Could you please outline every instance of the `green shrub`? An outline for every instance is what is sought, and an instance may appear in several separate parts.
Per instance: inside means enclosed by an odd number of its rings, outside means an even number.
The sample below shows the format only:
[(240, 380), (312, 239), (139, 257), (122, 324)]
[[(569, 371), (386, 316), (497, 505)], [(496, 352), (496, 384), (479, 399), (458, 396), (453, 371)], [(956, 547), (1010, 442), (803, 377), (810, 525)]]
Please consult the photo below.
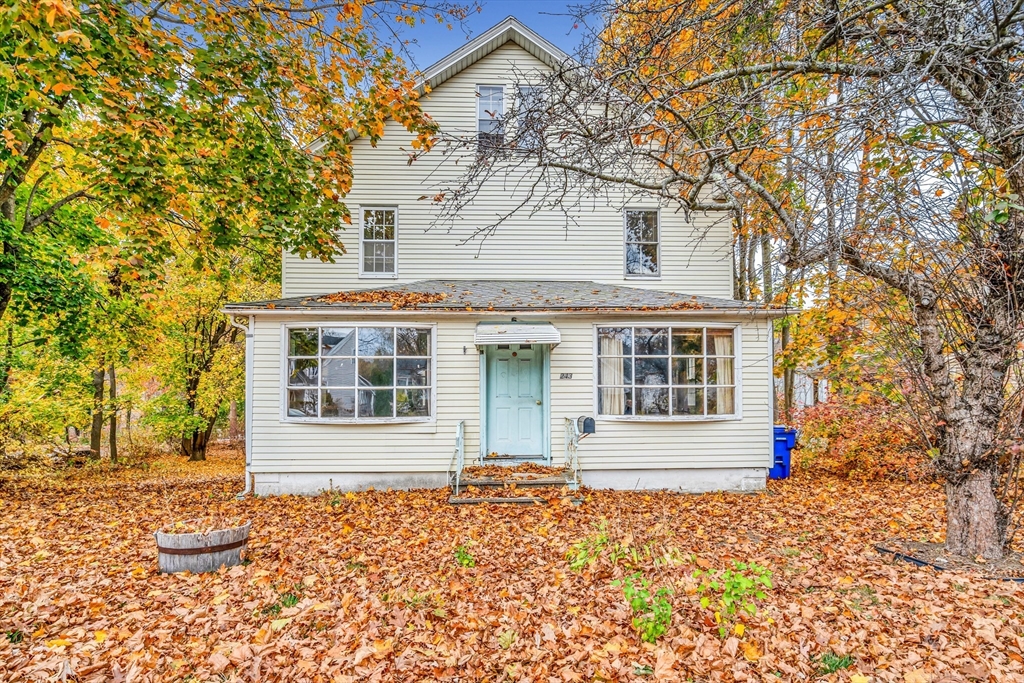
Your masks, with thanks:
[(738, 614), (745, 613), (754, 616), (757, 612), (757, 601), (767, 598), (765, 590), (773, 587), (771, 579), (772, 571), (756, 563), (745, 563), (734, 561), (731, 569), (717, 570), (711, 569), (694, 571), (693, 578), (701, 582), (698, 588), (701, 606), (706, 609), (715, 607), (715, 620), (719, 625), (719, 635), (724, 638), (729, 630), (728, 625), (733, 622)]
[(672, 592), (667, 588), (663, 587), (651, 592), (650, 582), (638, 571), (612, 583), (612, 585), (622, 587), (624, 595), (633, 613), (632, 625), (644, 642), (653, 643), (660, 637), (666, 633), (671, 623), (672, 607), (668, 597)]

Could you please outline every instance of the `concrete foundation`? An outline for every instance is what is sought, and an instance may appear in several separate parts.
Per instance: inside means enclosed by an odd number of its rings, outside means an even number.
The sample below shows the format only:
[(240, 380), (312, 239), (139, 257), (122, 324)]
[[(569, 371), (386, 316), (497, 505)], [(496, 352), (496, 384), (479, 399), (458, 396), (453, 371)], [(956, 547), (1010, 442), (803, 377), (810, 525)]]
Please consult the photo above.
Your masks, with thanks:
[[(583, 485), (597, 489), (630, 490), (665, 490), (688, 493), (700, 493), (716, 491), (747, 492), (763, 490), (766, 482), (767, 468), (708, 468), (702, 469), (588, 470), (583, 471)], [(393, 473), (254, 473), (254, 492), (258, 495), (277, 495), (288, 494), (315, 495), (325, 490), (350, 491), (397, 489), (440, 488), (448, 485), (447, 474), (442, 472)]]

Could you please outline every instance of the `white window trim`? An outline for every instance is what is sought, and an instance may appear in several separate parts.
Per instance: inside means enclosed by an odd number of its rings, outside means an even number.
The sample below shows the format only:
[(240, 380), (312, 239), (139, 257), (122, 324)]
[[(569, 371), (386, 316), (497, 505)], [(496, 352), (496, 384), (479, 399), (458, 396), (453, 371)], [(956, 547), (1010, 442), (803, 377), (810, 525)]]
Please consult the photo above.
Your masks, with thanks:
[[(377, 425), (419, 423), (437, 423), (437, 383), (438, 377), (436, 373), (437, 359), (437, 323), (418, 323), (410, 321), (391, 322), (383, 321), (341, 320), (323, 321), (291, 322), (281, 324), (280, 373), (280, 421), (284, 423), (295, 423), (368, 426)], [(288, 415), (288, 338), (290, 329), (306, 329), (312, 327), (413, 327), (431, 330), (430, 369), (431, 382), (430, 393), (431, 415), (424, 417), (362, 418), (355, 417), (349, 418), (296, 417)], [(358, 363), (356, 370), (358, 378)], [(358, 385), (356, 391), (358, 396)]]
[[(368, 205), (358, 207), (359, 217), (359, 279), (397, 279), (399, 270), (399, 240), (400, 222), (399, 207), (394, 205), (389, 206), (383, 205)], [(365, 211), (382, 210), (393, 211), (395, 215), (394, 240), (395, 265), (393, 273), (364, 272)]]
[[(663, 233), (660, 207), (638, 206), (629, 206), (622, 210), (623, 244), (623, 271), (624, 279), (631, 280), (660, 280), (664, 270), (662, 260), (662, 253)], [(633, 274), (628, 273), (628, 245), (627, 214), (631, 212), (652, 212), (656, 212), (658, 227), (657, 258), (658, 273), (653, 275)]]
[[(599, 422), (725, 422), (739, 421), (743, 419), (742, 354), (742, 326), (737, 323), (730, 323), (691, 321), (665, 321), (652, 322), (629, 320), (594, 323), (592, 332), (593, 382), (592, 406), (595, 419)], [(734, 413), (723, 415), (668, 415), (664, 416), (632, 415), (602, 415), (599, 411), (599, 380), (598, 376), (599, 360), (599, 344), (598, 329), (606, 327), (679, 327), (721, 329), (731, 329), (733, 333), (734, 355)]]
[(480, 128), (480, 94), (481, 88), (500, 88), (502, 93), (502, 111), (498, 120), (504, 119), (508, 110), (508, 88), (506, 84), (492, 83), (479, 83), (475, 85), (474, 96), (474, 116), (477, 141), (482, 131)]

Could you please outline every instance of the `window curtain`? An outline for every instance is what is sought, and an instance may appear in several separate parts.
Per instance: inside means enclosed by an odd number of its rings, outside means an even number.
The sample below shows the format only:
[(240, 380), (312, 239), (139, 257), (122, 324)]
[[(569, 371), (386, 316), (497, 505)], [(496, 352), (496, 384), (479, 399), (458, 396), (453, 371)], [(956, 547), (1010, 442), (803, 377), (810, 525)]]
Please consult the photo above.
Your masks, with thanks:
[[(734, 381), (733, 365), (735, 360), (730, 356), (733, 338), (723, 336), (715, 336), (714, 341), (717, 368), (715, 384), (720, 385), (732, 385)], [(734, 388), (717, 388), (716, 414), (730, 414), (734, 412)]]
[[(601, 337), (599, 348), (600, 375), (602, 384), (624, 384), (623, 363), (623, 343), (621, 339), (610, 337)], [(600, 389), (601, 394), (600, 399), (601, 413), (608, 415), (623, 415), (625, 411), (625, 387), (619, 386), (615, 387), (604, 387)]]

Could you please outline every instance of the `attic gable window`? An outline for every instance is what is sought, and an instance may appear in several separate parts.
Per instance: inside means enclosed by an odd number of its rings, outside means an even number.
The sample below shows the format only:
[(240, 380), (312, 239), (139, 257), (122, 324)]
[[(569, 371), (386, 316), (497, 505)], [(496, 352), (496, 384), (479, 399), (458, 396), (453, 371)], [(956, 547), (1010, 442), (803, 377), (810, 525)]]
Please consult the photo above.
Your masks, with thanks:
[(625, 215), (625, 276), (630, 277), (660, 277), (660, 229), (659, 212), (655, 210), (626, 210)]
[(360, 275), (364, 277), (397, 277), (397, 210), (393, 208), (368, 207), (363, 209), (362, 214), (360, 249)]
[(503, 122), (504, 114), (504, 88), (500, 86), (486, 86), (482, 85), (477, 88), (478, 149), (484, 151), (501, 146), (504, 140)]

